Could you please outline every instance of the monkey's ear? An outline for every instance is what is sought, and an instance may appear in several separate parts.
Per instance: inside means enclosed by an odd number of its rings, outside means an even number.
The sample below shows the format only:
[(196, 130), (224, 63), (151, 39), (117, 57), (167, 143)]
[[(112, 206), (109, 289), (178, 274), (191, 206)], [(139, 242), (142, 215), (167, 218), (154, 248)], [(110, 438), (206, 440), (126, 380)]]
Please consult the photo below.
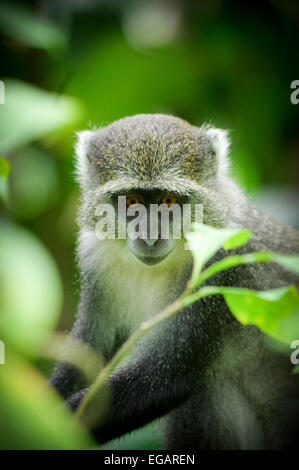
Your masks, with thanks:
[(227, 130), (224, 130), (210, 127), (206, 131), (206, 135), (209, 143), (209, 147), (216, 158), (217, 173), (223, 174), (227, 173), (229, 169), (230, 163), (228, 156), (229, 147), (230, 143)]
[(90, 146), (91, 139), (93, 135), (93, 132), (88, 130), (77, 132), (77, 141), (75, 146), (76, 158), (76, 174), (77, 180), (82, 188), (87, 181), (89, 177), (89, 169), (90, 165), (89, 163), (88, 154)]

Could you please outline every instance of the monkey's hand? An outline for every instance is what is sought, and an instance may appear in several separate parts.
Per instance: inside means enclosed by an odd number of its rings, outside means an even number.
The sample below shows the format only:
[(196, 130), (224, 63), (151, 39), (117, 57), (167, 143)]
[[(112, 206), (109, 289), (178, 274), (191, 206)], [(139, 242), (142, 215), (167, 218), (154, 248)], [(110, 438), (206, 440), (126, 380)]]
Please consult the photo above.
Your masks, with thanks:
[[(191, 306), (151, 331), (139, 341), (126, 361), (121, 364), (109, 378), (107, 386), (110, 397), (110, 402), (106, 409), (106, 413), (104, 417), (92, 426), (92, 431), (98, 442), (103, 443), (135, 429), (167, 413), (181, 404), (190, 397), (194, 388), (194, 380), (198, 378), (198, 372), (202, 368), (198, 362), (205, 358), (205, 366), (207, 355), (201, 340), (200, 316)], [(67, 403), (75, 411), (89, 389), (84, 389), (70, 397)], [(97, 416), (97, 397), (94, 397), (94, 405), (89, 416)]]
[(74, 394), (67, 400), (67, 404), (69, 408), (71, 408), (74, 413), (77, 409), (80, 403), (89, 390), (89, 388), (86, 388)]

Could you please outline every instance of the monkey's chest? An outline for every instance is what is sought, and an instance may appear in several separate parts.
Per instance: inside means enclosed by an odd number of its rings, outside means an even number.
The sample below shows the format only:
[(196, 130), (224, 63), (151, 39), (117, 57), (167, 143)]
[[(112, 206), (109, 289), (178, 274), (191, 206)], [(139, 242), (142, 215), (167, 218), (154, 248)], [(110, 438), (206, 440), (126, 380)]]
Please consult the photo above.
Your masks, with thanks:
[(142, 322), (154, 316), (168, 304), (172, 300), (165, 285), (163, 290), (160, 280), (150, 279), (146, 277), (132, 280), (129, 275), (128, 278), (121, 285), (117, 285), (114, 290), (117, 308), (114, 314), (117, 315), (117, 321), (119, 325), (123, 325), (123, 328), (130, 334), (138, 328)]
[(122, 283), (122, 285), (113, 286), (103, 297), (101, 316), (96, 342), (98, 351), (109, 359), (123, 343), (140, 325), (145, 320), (152, 317), (160, 311), (164, 303), (159, 295), (152, 286), (147, 286), (147, 288), (142, 290), (140, 286), (135, 288), (129, 284)]

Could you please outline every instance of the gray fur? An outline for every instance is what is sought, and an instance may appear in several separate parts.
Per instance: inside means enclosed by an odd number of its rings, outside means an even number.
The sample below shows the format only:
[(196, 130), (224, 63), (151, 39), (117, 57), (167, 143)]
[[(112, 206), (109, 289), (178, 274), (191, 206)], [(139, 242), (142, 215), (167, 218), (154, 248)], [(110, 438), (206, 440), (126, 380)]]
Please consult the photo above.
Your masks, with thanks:
[[(281, 253), (299, 253), (299, 235), (290, 228), (280, 225), (258, 211), (229, 176), (228, 139), (226, 132), (204, 126), (197, 128), (180, 119), (165, 115), (138, 115), (120, 120), (104, 128), (79, 134), (77, 149), (77, 172), (82, 191), (82, 201), (79, 219), (80, 232), (78, 246), (78, 254), (82, 286), (80, 306), (72, 334), (86, 341), (108, 360), (142, 321), (154, 315), (180, 295), (190, 275), (192, 264), (191, 256), (179, 240), (166, 260), (154, 266), (148, 266), (133, 258), (124, 240), (98, 240), (95, 235), (94, 210), (100, 202), (109, 202), (112, 195), (122, 192), (156, 190), (181, 194), (190, 197), (193, 203), (203, 203), (204, 223), (219, 227), (245, 227), (252, 231), (251, 240), (239, 252), (269, 250)], [(113, 402), (105, 421), (93, 430), (100, 443), (163, 415), (164, 442), (166, 448), (243, 449), (296, 447), (299, 413), (299, 390), (298, 377), (292, 375), (289, 357), (270, 350), (260, 331), (254, 326), (242, 327), (228, 310), (223, 299), (218, 296), (203, 299), (153, 330), (138, 343), (127, 360), (115, 371), (110, 380)], [(208, 283), (267, 289), (299, 282), (295, 276), (273, 263), (234, 268), (216, 276)], [(74, 409), (84, 394), (84, 383), (77, 373), (63, 363), (55, 369), (52, 382), (67, 399)], [(212, 262), (228, 254), (221, 249)]]

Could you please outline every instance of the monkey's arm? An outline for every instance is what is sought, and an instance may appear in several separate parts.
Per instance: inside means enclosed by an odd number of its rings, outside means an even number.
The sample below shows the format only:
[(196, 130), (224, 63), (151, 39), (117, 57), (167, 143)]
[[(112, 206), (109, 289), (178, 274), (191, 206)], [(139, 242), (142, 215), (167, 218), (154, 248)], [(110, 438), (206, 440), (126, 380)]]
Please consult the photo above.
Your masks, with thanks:
[[(112, 400), (108, 413), (101, 424), (92, 429), (97, 440), (102, 443), (139, 427), (165, 414), (182, 403), (191, 396), (194, 382), (197, 377), (196, 371), (205, 366), (211, 354), (210, 347), (207, 340), (208, 328), (212, 328), (207, 317), (204, 322), (197, 304), (195, 304), (151, 331), (138, 344), (128, 360), (113, 373), (109, 380), (109, 384)], [(85, 389), (71, 397), (67, 402), (74, 411), (88, 390)], [(201, 303), (205, 310), (210, 299), (206, 299)], [(213, 333), (215, 335), (215, 323)]]
[(56, 367), (51, 377), (50, 382), (65, 400), (72, 395), (80, 390), (87, 385), (82, 372), (75, 367), (70, 364), (64, 362), (60, 362)]

